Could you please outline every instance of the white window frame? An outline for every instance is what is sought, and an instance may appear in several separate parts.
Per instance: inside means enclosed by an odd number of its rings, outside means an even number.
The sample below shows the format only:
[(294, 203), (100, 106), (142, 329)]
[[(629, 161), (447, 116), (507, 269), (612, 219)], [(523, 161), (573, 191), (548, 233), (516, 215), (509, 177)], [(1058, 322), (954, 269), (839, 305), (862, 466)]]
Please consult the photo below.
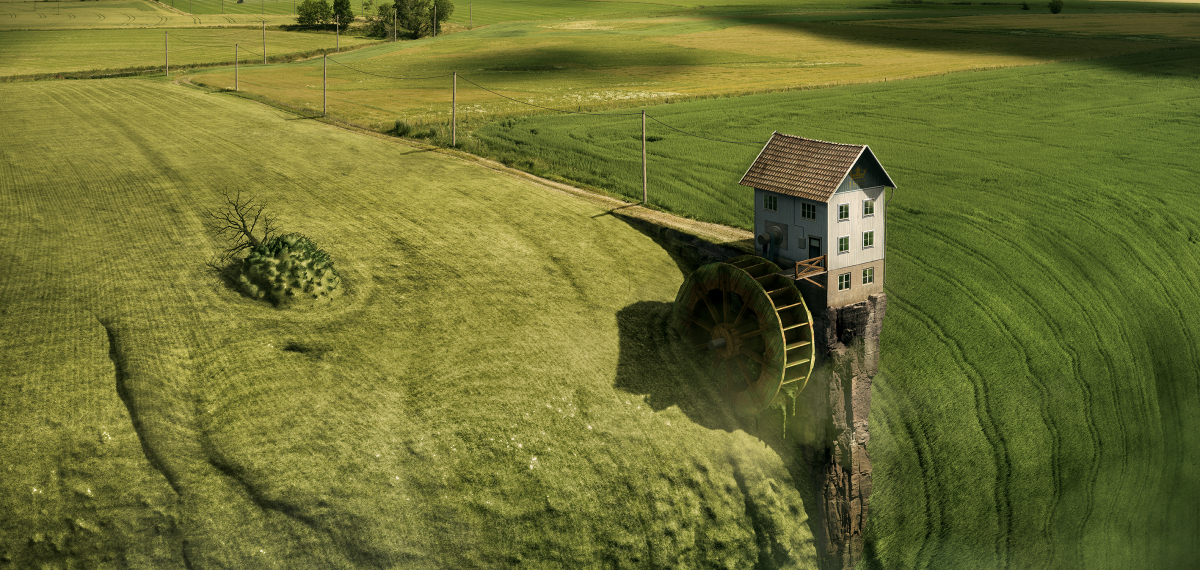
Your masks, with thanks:
[[(838, 205), (838, 221), (841, 222), (845, 221), (849, 221), (850, 217), (849, 209), (850, 203), (843, 203)], [(844, 218), (842, 215), (842, 209), (844, 205), (846, 214)]]
[[(863, 199), (863, 211), (862, 218), (874, 217), (874, 199)], [(865, 212), (869, 204), (871, 209), (870, 213)]]
[[(838, 249), (838, 254), (845, 254), (849, 253), (849, 235), (844, 236), (839, 236), (837, 245)], [(842, 248), (843, 241), (841, 240), (845, 240), (845, 249)]]
[[(777, 196), (770, 194), (764, 193), (764, 211), (777, 212), (778, 210), (778, 205)], [(775, 207), (771, 207), (772, 204)]]
[[(817, 218), (817, 209), (815, 204), (801, 203), (801, 219), (814, 220), (814, 222)], [(811, 208), (812, 215), (810, 216), (805, 215), (805, 212)]]
[(874, 267), (870, 267), (863, 269), (863, 285), (871, 284), (875, 281), (873, 280), (874, 272)]
[[(862, 244), (862, 249), (870, 249), (874, 247), (874, 230), (870, 230), (862, 232), (863, 237)], [(865, 244), (869, 235), (871, 241), (870, 245)]]
[(848, 271), (847, 273), (839, 274), (838, 279), (838, 291), (850, 290), (852, 282), (850, 276), (851, 275)]

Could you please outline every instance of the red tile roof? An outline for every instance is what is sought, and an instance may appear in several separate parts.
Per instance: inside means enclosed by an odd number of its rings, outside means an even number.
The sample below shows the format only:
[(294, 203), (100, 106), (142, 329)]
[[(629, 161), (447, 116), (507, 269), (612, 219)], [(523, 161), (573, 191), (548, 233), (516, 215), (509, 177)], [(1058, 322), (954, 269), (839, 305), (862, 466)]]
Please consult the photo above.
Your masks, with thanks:
[(827, 203), (867, 145), (853, 145), (829, 142), (782, 134), (776, 131), (740, 181), (742, 185)]

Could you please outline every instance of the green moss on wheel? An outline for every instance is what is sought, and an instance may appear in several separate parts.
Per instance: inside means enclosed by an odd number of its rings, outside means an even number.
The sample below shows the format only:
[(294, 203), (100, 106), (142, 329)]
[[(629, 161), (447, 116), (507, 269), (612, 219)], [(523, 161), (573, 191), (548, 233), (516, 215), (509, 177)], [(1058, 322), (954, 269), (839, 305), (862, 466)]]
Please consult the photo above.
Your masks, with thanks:
[(341, 281), (328, 254), (307, 237), (295, 232), (272, 238), (250, 249), (242, 264), (239, 286), (246, 295), (256, 299), (267, 299), (279, 306), (288, 306), (300, 304), (326, 304), (341, 294)]

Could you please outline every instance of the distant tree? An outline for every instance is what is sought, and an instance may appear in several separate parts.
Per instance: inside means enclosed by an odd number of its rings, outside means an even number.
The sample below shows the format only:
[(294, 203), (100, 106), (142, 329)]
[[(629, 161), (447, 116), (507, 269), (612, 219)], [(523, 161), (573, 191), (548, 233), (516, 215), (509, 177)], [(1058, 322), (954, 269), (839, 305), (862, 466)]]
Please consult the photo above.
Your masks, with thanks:
[(332, 22), (332, 10), (327, 0), (305, 0), (297, 6), (297, 23), (303, 25), (326, 24)]
[(1028, 2), (1029, 1), (1024, 1), (1021, 3), (1022, 9), (1023, 10), (1030, 10), (1030, 6)]
[(409, 30), (414, 38), (418, 38), (434, 34), (434, 8), (436, 5), (437, 31), (441, 30), (441, 23), (447, 21), (453, 13), (454, 6), (451, 0), (397, 0), (399, 26)]
[(393, 13), (394, 7), (392, 3), (388, 2), (383, 2), (373, 8), (375, 8), (374, 15), (369, 12), (365, 14), (367, 21), (364, 30), (369, 36), (391, 38), (393, 34), (393, 24), (394, 18)]
[(1061, 12), (1063, 8), (1064, 4), (1063, 0), (1051, 0), (1048, 5), (1049, 9), (1052, 14), (1057, 14)]
[(344, 26), (348, 25), (354, 21), (354, 14), (352, 10), (350, 0), (333, 0), (332, 13), (334, 20)]

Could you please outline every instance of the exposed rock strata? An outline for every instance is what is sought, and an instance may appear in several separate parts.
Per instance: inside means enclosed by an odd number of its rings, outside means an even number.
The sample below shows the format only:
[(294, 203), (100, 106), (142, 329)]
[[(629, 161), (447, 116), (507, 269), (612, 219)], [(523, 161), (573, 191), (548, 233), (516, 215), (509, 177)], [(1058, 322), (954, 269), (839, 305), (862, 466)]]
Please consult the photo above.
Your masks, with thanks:
[(868, 424), (872, 380), (878, 370), (879, 337), (886, 310), (886, 294), (877, 294), (865, 301), (843, 307), (814, 311), (814, 326), (818, 347), (824, 344), (824, 354), (819, 356), (818, 364), (800, 400), (801, 411), (796, 429), (799, 433), (801, 457), (807, 462), (814, 484), (820, 491), (816, 540), (826, 569), (852, 568), (860, 560), (872, 486), (871, 464), (867, 449), (870, 436)]

